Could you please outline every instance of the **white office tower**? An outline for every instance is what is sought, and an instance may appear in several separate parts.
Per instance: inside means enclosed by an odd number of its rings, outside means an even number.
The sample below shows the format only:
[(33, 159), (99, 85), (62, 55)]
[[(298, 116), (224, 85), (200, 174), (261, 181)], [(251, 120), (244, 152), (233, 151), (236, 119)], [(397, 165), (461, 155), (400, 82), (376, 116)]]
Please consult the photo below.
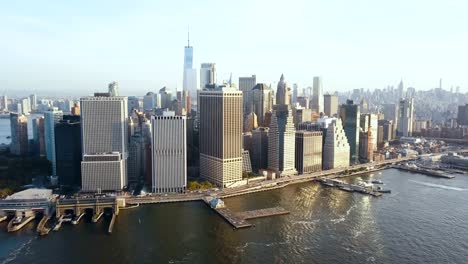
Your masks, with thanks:
[(323, 148), (323, 169), (328, 170), (326, 169), (343, 168), (349, 166), (350, 148), (347, 138), (345, 134), (341, 120), (338, 118), (331, 123), (328, 127), (326, 133), (325, 142)]
[(119, 96), (119, 94), (118, 83), (115, 81), (111, 82), (113, 83), (109, 83), (108, 87), (108, 91), (111, 96), (116, 97), (114, 96)]
[(256, 75), (252, 75), (251, 77), (239, 77), (239, 90), (241, 90), (243, 94), (243, 102), (244, 114), (248, 114), (253, 111), (252, 106), (252, 90), (256, 85)]
[(26, 115), (30, 114), (31, 110), (30, 98), (28, 97), (21, 99), (21, 109), (22, 113)]
[(318, 113), (323, 113), (324, 111), (324, 104), (323, 99), (324, 101), (323, 93), (322, 82), (322, 78), (320, 77), (314, 77), (313, 80), (313, 92), (311, 104), (311, 108), (312, 110), (317, 112)]
[(29, 96), (30, 102), (31, 110), (36, 111), (37, 109), (37, 96), (34, 94), (33, 94)]
[(184, 60), (183, 83), (183, 90), (188, 92), (191, 96), (192, 101), (196, 100), (197, 90), (198, 90), (197, 83), (197, 72), (195, 68), (193, 68), (193, 48), (194, 47), (190, 46), (189, 35), (187, 45), (184, 49)]
[(242, 180), (242, 152), (243, 138), (242, 140), (243, 115), (242, 92), (234, 88), (220, 86), (212, 90), (206, 89), (199, 92), (199, 120), (200, 176), (221, 187), (227, 187), (236, 182)]
[(156, 193), (182, 192), (186, 189), (187, 181), (187, 156), (186, 133), (186, 116), (164, 115), (166, 116), (152, 116), (152, 127), (152, 191)]
[(406, 136), (404, 137), (412, 136), (413, 117), (414, 113), (414, 100), (415, 99), (412, 98), (408, 99), (400, 100), (398, 112), (398, 122), (397, 131), (399, 136)]
[(277, 87), (276, 102), (277, 103), (273, 108), (273, 112), (269, 129), (268, 144), (268, 169), (275, 172), (280, 177), (292, 175), (296, 175), (297, 173), (295, 166), (295, 128), (293, 118), (292, 110), (290, 106), (291, 98), (291, 94), (290, 89), (284, 80), (284, 76), (282, 75)]
[(127, 148), (128, 140), (128, 120), (127, 97), (109, 97), (102, 94), (95, 94), (95, 97), (87, 97), (81, 98), (81, 114), (82, 146), (83, 160), (81, 164), (82, 174), (82, 190), (87, 192), (100, 191), (114, 191), (123, 189), (127, 184), (127, 171), (126, 167), (128, 152)]
[(208, 85), (212, 84), (216, 84), (216, 70), (215, 63), (203, 63), (201, 64), (200, 73), (200, 90), (202, 90)]
[(48, 111), (44, 112), (44, 134), (45, 144), (46, 156), (48, 160), (52, 163), (52, 171), (53, 175), (56, 175), (56, 162), (55, 139), (55, 126), (63, 117), (63, 112), (56, 107), (54, 107)]

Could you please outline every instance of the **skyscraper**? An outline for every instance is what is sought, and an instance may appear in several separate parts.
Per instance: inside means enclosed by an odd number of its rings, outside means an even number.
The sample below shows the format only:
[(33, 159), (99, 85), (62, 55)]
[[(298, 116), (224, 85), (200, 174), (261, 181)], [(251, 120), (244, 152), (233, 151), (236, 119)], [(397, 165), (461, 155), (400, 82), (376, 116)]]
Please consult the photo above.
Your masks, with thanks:
[(364, 163), (369, 162), (371, 162), (373, 157), (373, 149), (374, 149), (372, 137), (372, 129), (371, 131), (370, 129), (365, 131), (361, 130), (360, 132), (359, 151), (359, 160)]
[(37, 98), (35, 94), (33, 94), (29, 96), (30, 106), (31, 106), (31, 110), (36, 111), (37, 109)]
[(198, 88), (197, 87), (197, 73), (195, 68), (193, 68), (193, 48), (190, 44), (189, 33), (188, 35), (187, 44), (188, 45), (184, 47), (184, 60), (183, 83), (183, 92), (184, 90), (187, 95), (191, 95), (188, 97), (189, 101), (191, 97), (194, 101), (196, 98)]
[(161, 99), (161, 108), (170, 108), (172, 103), (172, 94), (170, 90), (166, 87), (164, 87), (159, 90), (159, 94)]
[(274, 105), (273, 110), (272, 119), (270, 124), (268, 150), (268, 169), (273, 171), (280, 177), (298, 174), (295, 168), (295, 130), (292, 110), (290, 105), (291, 93), (289, 88), (284, 80), (284, 76), (282, 74), (279, 83), (278, 82), (276, 105)]
[(264, 121), (266, 113), (272, 110), (273, 106), (273, 92), (270, 87), (263, 83), (258, 83), (260, 84), (255, 85), (251, 91), (252, 111), (257, 115), (258, 125), (261, 126), (267, 126)]
[(256, 75), (252, 75), (251, 77), (239, 77), (239, 88), (242, 92), (243, 94), (243, 102), (244, 114), (249, 114), (252, 110), (253, 112), (252, 105), (252, 93), (251, 95), (252, 90), (256, 85)]
[(200, 89), (202, 90), (208, 85), (216, 84), (216, 67), (215, 63), (203, 63), (201, 64), (200, 73)]
[(111, 96), (119, 96), (119, 94), (118, 83), (116, 81), (112, 81), (114, 82), (109, 83), (108, 87), (108, 91)]
[(413, 117), (414, 111), (414, 101), (413, 97), (408, 99), (400, 100), (399, 107), (398, 115), (398, 119), (397, 134), (400, 136), (412, 136)]
[(462, 105), (458, 106), (457, 120), (459, 125), (468, 125), (468, 104), (464, 105)]
[(28, 121), (26, 116), (19, 113), (10, 113), (10, 119), (11, 137), (10, 150), (11, 154), (21, 156), (25, 156), (29, 153), (28, 144), (28, 128), (27, 130)]
[(360, 119), (360, 128), (365, 132), (371, 130), (370, 138), (371, 144), (373, 148), (372, 150), (377, 150), (377, 146), (378, 126), (378, 116), (375, 114), (361, 114)]
[(293, 85), (292, 101), (293, 106), (297, 101), (298, 95), (298, 86), (295, 82)]
[(56, 167), (57, 165), (56, 161), (55, 138), (55, 125), (61, 120), (63, 116), (63, 112), (56, 107), (53, 107), (44, 113), (44, 117), (45, 119), (44, 123), (45, 139), (45, 144), (46, 156), (48, 160), (52, 163), (52, 171), (53, 175), (57, 175)]
[(267, 169), (268, 165), (268, 139), (269, 127), (260, 127), (252, 131), (252, 143), (251, 152), (252, 168), (254, 172), (258, 172), (259, 169)]
[(347, 100), (346, 104), (342, 104), (340, 111), (340, 116), (343, 123), (344, 130), (346, 134), (346, 137), (349, 143), (350, 151), (350, 161), (355, 164), (358, 160), (359, 154), (359, 134), (360, 116), (359, 105), (354, 104), (352, 100)]
[(96, 93), (94, 97), (87, 97), (81, 98), (81, 127), (83, 143), (82, 151), (83, 155), (83, 160), (81, 164), (82, 176), (82, 191), (89, 191), (112, 190), (120, 190), (127, 185), (127, 172), (126, 167), (128, 153), (127, 149), (128, 139), (128, 131), (127, 118), (128, 114), (127, 101), (127, 97), (119, 97), (101, 96)]
[(66, 186), (77, 187), (81, 185), (81, 164), (82, 154), (81, 147), (82, 149), (81, 135), (80, 116), (69, 116), (65, 115), (55, 126), (55, 141), (56, 173), (60, 186)]
[(349, 167), (350, 146), (347, 139), (345, 131), (343, 128), (341, 120), (339, 118), (333, 121), (328, 127), (326, 133), (325, 142), (323, 148), (323, 169), (329, 169)]
[(174, 192), (182, 192), (186, 189), (187, 181), (187, 155), (186, 132), (186, 116), (152, 116), (152, 152), (153, 172), (152, 191), (157, 193)]
[(318, 131), (310, 132), (312, 131), (296, 131), (295, 142), (296, 146), (295, 147), (296, 154), (295, 155), (295, 164), (296, 168), (300, 174), (314, 172), (322, 170), (322, 139), (323, 137), (322, 132)]
[(41, 156), (45, 156), (46, 155), (45, 144), (45, 121), (44, 117), (38, 117), (32, 120), (33, 132), (34, 151), (37, 155)]
[(243, 115), (242, 92), (234, 88), (221, 86), (211, 90), (207, 89), (199, 92), (199, 114), (200, 118), (199, 129), (200, 140), (199, 144), (200, 148), (200, 176), (221, 187), (226, 187), (233, 183), (242, 179), (242, 129)]
[(4, 95), (0, 97), (0, 110), (7, 111), (8, 111), (8, 99), (6, 95)]
[(323, 99), (324, 101), (323, 93), (322, 82), (322, 78), (317, 76), (313, 78), (313, 92), (311, 104), (311, 109), (319, 114), (324, 112), (324, 104)]
[(151, 111), (155, 109), (153, 108), (157, 108), (161, 107), (161, 96), (152, 92), (148, 92), (143, 98), (143, 110), (146, 111)]
[(338, 96), (335, 94), (328, 94), (328, 93), (324, 95), (324, 112), (325, 116), (332, 117), (338, 114)]

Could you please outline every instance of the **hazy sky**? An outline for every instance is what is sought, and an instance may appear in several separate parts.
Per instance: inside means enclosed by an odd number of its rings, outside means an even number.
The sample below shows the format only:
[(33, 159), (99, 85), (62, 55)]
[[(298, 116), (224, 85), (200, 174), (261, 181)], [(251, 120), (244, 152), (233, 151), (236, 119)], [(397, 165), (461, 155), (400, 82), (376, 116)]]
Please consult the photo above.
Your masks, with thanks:
[(325, 91), (341, 91), (357, 88), (382, 88), (389, 84), (396, 86), (402, 76), (406, 85), (422, 89), (435, 88), (442, 76), (445, 88), (459, 85), (462, 91), (468, 91), (468, 0), (402, 0), (384, 1), (380, 0), (266, 1), (243, 0), (229, 1), (176, 1), (81, 1), (3, 1), (0, 10), (0, 93), (14, 94), (19, 92), (87, 94), (97, 90), (105, 90), (111, 80), (119, 81), (121, 93), (140, 95), (149, 90), (155, 90), (165, 85), (173, 89), (182, 85), (183, 51), (187, 36), (187, 26), (190, 25), (191, 43), (194, 47), (194, 64), (198, 69), (201, 62), (216, 62), (219, 80), (227, 79), (232, 71), (234, 78), (256, 74), (259, 81), (268, 83), (277, 81), (283, 72), (289, 84), (297, 83), (302, 87), (312, 84), (313, 75), (322, 75)]

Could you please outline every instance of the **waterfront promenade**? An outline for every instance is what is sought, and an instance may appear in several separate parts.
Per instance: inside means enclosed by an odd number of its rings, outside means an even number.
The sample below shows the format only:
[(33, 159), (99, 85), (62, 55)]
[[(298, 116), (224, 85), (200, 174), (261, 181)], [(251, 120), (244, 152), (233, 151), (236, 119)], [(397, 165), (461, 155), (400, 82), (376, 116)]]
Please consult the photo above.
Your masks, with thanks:
[[(289, 176), (270, 180), (260, 181), (237, 187), (231, 188), (226, 188), (215, 191), (213, 190), (209, 190), (197, 192), (189, 192), (181, 194), (154, 195), (150, 195), (142, 197), (126, 197), (126, 204), (132, 205), (141, 204), (151, 204), (176, 202), (201, 201), (204, 197), (209, 196), (220, 198), (225, 198), (265, 191), (282, 188), (290, 184), (294, 184), (316, 180), (323, 177), (330, 178), (347, 177), (383, 169), (388, 165), (418, 159), (416, 158), (400, 158), (402, 159), (383, 160), (385, 161), (364, 164), (360, 164), (344, 168), (340, 168), (293, 176)], [(356, 171), (368, 167), (374, 167), (368, 170)], [(349, 174), (342, 174), (346, 171), (355, 171)]]

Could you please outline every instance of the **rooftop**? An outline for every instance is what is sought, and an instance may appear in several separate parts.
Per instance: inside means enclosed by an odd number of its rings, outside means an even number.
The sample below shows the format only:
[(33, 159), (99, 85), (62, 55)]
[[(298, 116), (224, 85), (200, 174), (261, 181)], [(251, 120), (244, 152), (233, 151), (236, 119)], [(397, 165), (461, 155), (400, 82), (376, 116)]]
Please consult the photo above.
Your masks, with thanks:
[(38, 199), (49, 199), (52, 194), (52, 190), (48, 189), (44, 189), (32, 188), (30, 189), (26, 189), (26, 190), (15, 193), (7, 197), (5, 200), (9, 200)]

